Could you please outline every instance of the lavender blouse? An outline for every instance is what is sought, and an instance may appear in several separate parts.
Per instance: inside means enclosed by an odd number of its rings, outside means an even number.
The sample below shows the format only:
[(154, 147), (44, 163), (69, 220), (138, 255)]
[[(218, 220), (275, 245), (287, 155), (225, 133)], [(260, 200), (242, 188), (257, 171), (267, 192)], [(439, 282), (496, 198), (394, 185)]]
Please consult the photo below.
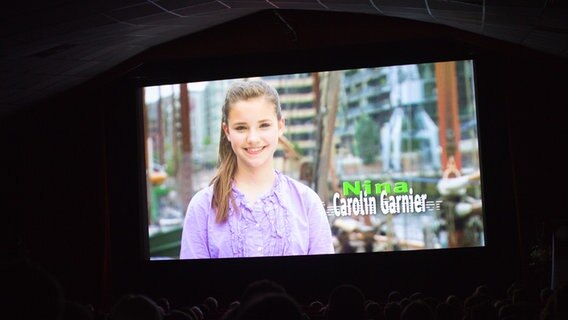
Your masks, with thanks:
[(323, 205), (318, 195), (309, 187), (278, 172), (273, 189), (253, 203), (249, 202), (241, 192), (234, 187), (232, 191), (238, 209), (238, 213), (230, 205), (228, 220), (220, 224), (215, 221), (215, 212), (211, 204), (213, 192), (212, 185), (195, 194), (187, 208), (182, 235), (180, 258), (185, 259), (243, 257), (280, 256), (334, 253), (330, 227)]

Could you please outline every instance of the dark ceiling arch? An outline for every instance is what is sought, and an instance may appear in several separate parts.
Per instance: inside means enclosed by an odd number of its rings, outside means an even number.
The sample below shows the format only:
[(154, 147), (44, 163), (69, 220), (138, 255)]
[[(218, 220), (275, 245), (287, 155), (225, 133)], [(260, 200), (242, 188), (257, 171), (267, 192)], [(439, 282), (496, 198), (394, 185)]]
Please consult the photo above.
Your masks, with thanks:
[(155, 0), (85, 1), (76, 2), (60, 0), (47, 2), (21, 2), (2, 12), (0, 56), (0, 113), (33, 103), (86, 82), (131, 58), (157, 45), (213, 27), (264, 10), (300, 10), (342, 13), (356, 13), (381, 17), (391, 17), (437, 24), (519, 45), (558, 57), (568, 58), (568, 10), (555, 0), (519, 1), (501, 1), (497, 4), (479, 0), (407, 0), (403, 1), (387, 0), (325, 0), (303, 1), (278, 0), (254, 1), (230, 0), (205, 1)]

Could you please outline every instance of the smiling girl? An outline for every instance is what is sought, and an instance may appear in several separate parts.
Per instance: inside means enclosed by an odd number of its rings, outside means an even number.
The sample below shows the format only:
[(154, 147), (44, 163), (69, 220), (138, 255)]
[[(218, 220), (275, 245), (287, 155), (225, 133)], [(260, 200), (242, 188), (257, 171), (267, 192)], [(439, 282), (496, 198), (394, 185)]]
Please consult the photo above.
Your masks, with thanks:
[(237, 81), (229, 88), (223, 105), (218, 170), (210, 186), (197, 192), (191, 200), (187, 208), (182, 236), (180, 258), (185, 259), (326, 254), (334, 252), (330, 227), (322, 202), (317, 194), (307, 186), (275, 170), (273, 156), (285, 126), (277, 91), (263, 81)]

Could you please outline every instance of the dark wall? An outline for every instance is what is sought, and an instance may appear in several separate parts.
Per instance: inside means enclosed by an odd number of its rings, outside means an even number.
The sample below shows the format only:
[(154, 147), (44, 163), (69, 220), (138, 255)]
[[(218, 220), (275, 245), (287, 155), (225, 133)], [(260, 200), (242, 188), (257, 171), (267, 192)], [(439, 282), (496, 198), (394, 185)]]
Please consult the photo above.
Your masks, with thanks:
[[(464, 291), (468, 293), (479, 283), (507, 284), (518, 278), (536, 279), (541, 284), (547, 282), (546, 267), (538, 270), (529, 266), (531, 245), (548, 239), (549, 226), (560, 219), (563, 211), (561, 186), (565, 180), (562, 157), (564, 122), (560, 112), (566, 107), (564, 83), (568, 69), (566, 60), (445, 27), (403, 20), (363, 15), (309, 12), (267, 11), (157, 47), (130, 60), (79, 88), (0, 118), (0, 135), (5, 142), (0, 162), (7, 191), (3, 192), (4, 213), (9, 231), (4, 242), (12, 253), (18, 250), (13, 239), (18, 238), (25, 253), (55, 275), (61, 282), (68, 296), (104, 305), (123, 292), (131, 291), (144, 292), (152, 296), (169, 295), (176, 300), (197, 299), (210, 294), (233, 299), (250, 280), (264, 277), (281, 281), (298, 297), (318, 296), (323, 299), (335, 284), (352, 282), (381, 294), (393, 289), (446, 293)], [(211, 262), (142, 263), (142, 190), (140, 184), (138, 110), (135, 85), (162, 81), (188, 81), (205, 76), (215, 78), (265, 70), (293, 72), (311, 66), (316, 69), (327, 66), (343, 67), (373, 61), (383, 64), (437, 60), (456, 57), (476, 58), (484, 182), (486, 195), (487, 248), (413, 253), (332, 257), (315, 257), (231, 262), (219, 265)]]
[(75, 95), (28, 107), (0, 119), (0, 135), (4, 141), (1, 155), (2, 181), (2, 244), (6, 249), (1, 258), (22, 255), (38, 263), (58, 278), (65, 289), (65, 293), (78, 299), (98, 300), (104, 287), (105, 253), (107, 227), (106, 222), (105, 159), (104, 110), (101, 103), (93, 103), (91, 96), (79, 96)]

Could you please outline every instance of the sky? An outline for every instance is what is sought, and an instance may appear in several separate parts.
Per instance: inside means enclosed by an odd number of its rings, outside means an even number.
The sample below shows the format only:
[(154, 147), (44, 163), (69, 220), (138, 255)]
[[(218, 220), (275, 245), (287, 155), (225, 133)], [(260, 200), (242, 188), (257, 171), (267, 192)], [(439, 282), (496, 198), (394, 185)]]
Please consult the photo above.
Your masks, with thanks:
[[(176, 83), (172, 85), (167, 85), (157, 86), (145, 87), (145, 103), (151, 103), (157, 101), (160, 94), (163, 97), (171, 96), (172, 92), (176, 95), (179, 95), (179, 87)], [(194, 82), (192, 83), (188, 83), (188, 88), (190, 92), (196, 92), (203, 91), (208, 82)]]

